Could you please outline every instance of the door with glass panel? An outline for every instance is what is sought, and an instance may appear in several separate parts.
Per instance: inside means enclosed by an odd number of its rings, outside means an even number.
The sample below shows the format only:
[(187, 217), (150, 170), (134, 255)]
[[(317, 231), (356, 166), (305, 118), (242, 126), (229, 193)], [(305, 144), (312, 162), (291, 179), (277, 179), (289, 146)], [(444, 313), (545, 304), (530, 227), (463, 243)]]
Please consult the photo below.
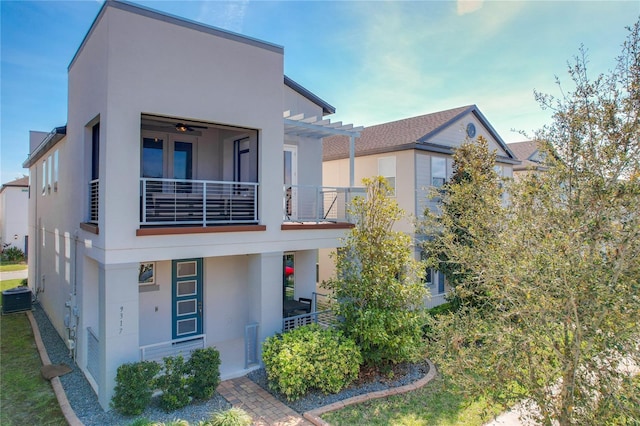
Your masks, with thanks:
[(172, 339), (179, 339), (202, 334), (203, 305), (202, 288), (202, 259), (192, 259), (174, 260), (172, 263)]

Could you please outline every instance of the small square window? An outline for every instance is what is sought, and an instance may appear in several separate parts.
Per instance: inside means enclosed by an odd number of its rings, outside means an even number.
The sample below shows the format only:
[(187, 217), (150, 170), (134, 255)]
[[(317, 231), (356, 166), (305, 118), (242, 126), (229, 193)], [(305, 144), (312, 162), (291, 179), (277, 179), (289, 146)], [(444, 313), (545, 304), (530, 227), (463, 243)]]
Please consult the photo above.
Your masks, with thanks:
[(141, 263), (139, 269), (139, 285), (147, 285), (155, 283), (155, 262), (148, 262), (146, 263)]

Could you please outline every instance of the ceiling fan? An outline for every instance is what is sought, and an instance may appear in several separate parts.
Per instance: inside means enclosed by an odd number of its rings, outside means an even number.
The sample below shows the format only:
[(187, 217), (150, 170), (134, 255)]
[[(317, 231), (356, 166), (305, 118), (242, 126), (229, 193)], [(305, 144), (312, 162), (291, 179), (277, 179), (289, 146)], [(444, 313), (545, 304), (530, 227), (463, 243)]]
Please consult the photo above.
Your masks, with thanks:
[(208, 127), (207, 126), (193, 125), (189, 125), (182, 123), (176, 123), (175, 128), (177, 131), (182, 132), (191, 132), (195, 130), (196, 129), (208, 129)]

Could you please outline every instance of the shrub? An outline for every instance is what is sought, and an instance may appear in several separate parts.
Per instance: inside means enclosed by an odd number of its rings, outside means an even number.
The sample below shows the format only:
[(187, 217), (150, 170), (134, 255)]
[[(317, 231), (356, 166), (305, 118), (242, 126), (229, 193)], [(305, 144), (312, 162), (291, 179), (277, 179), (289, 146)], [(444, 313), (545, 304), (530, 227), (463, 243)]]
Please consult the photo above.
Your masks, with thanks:
[(186, 370), (189, 374), (188, 385), (190, 396), (196, 399), (204, 400), (211, 398), (220, 382), (220, 375), (219, 371), (220, 361), (220, 354), (214, 347), (193, 350), (191, 357), (187, 363)]
[(325, 393), (337, 393), (357, 378), (362, 358), (360, 351), (353, 340), (346, 337), (339, 331), (331, 329), (324, 330), (315, 324), (298, 328), (285, 334), (273, 336), (267, 339), (263, 346), (263, 360), (271, 388), (284, 394), (287, 399), (292, 400), (297, 399), (312, 389), (317, 389)]
[(24, 261), (25, 256), (24, 252), (20, 249), (16, 247), (10, 246), (10, 243), (3, 244), (0, 254), (0, 260), (3, 262), (19, 262)]
[(190, 403), (188, 384), (187, 369), (183, 357), (180, 355), (163, 358), (164, 366), (162, 375), (156, 379), (157, 386), (163, 393), (160, 398), (160, 406), (167, 412), (176, 410), (185, 406)]
[(117, 370), (115, 391), (111, 403), (112, 408), (125, 415), (137, 415), (143, 412), (150, 403), (154, 386), (154, 377), (160, 370), (160, 365), (152, 361), (140, 361), (142, 362), (129, 363), (121, 365)]
[(251, 425), (253, 420), (249, 414), (240, 408), (234, 407), (227, 410), (221, 411), (215, 413), (211, 416), (211, 420), (206, 423), (207, 426), (247, 426)]

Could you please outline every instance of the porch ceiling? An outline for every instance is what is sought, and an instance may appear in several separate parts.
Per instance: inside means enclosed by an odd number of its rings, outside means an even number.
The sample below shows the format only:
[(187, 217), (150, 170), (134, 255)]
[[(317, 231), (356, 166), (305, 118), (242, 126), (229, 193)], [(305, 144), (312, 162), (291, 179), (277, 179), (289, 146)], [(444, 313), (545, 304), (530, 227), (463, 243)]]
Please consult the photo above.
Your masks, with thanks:
[(285, 134), (299, 136), (303, 137), (320, 138), (336, 135), (343, 135), (355, 137), (359, 137), (361, 131), (364, 130), (364, 126), (355, 127), (351, 124), (342, 124), (342, 122), (331, 123), (330, 119), (319, 119), (315, 116), (306, 118), (304, 114), (291, 115), (290, 111), (283, 112), (284, 124), (284, 130)]

